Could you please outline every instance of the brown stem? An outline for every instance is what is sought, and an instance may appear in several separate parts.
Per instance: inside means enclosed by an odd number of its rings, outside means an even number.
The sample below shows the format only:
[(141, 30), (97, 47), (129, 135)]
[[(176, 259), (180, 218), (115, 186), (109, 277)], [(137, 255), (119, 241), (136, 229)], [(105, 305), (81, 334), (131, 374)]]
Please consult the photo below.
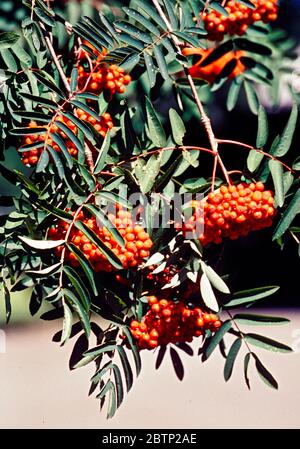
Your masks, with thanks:
[(214, 158), (214, 162), (212, 176), (212, 180), (211, 191), (214, 192), (215, 188), (216, 171), (217, 170), (218, 160), (217, 156), (215, 154)]
[(116, 166), (122, 165), (129, 162), (136, 160), (140, 158), (159, 153), (163, 151), (173, 151), (177, 150), (182, 151), (190, 150), (201, 151), (206, 152), (214, 156), (215, 156), (215, 152), (212, 150), (204, 147), (188, 146), (180, 146), (176, 147), (167, 147), (149, 151), (132, 157), (128, 159), (122, 161), (116, 164)]
[(226, 312), (230, 318), (230, 319), (235, 326), (240, 336), (248, 350), (250, 354), (254, 354), (253, 353), (247, 341), (246, 341), (244, 333), (241, 330), (239, 326), (236, 321), (232, 315), (230, 311), (226, 310)]
[(243, 143), (238, 141), (231, 140), (217, 139), (218, 144), (228, 144), (238, 146), (252, 150), (256, 151), (256, 152), (261, 154), (270, 159), (278, 162), (291, 173), (294, 174), (297, 179), (300, 179), (300, 177), (296, 170), (295, 170), (285, 163), (278, 158), (260, 149), (258, 149), (248, 144)]
[[(46, 43), (49, 51), (51, 55), (59, 73), (66, 89), (69, 94), (71, 94), (71, 90), (70, 85), (59, 61), (56, 54), (50, 39), (48, 35), (46, 35), (45, 38)], [(46, 32), (44, 25), (40, 23), (41, 28)]]

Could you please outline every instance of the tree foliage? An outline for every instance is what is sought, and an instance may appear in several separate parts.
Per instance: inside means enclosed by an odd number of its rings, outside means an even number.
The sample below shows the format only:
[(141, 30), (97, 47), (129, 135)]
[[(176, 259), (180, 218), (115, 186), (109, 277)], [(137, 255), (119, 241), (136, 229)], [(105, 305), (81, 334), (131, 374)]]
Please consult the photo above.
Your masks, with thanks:
[[(75, 21), (69, 10), (51, 9), (45, 0), (27, 1), (23, 4), (26, 14), (20, 28), (0, 34), (1, 64), (4, 75), (0, 92), (1, 174), (11, 188), (1, 199), (1, 278), (5, 299), (7, 322), (11, 314), (10, 293), (31, 288), (30, 312), (35, 315), (45, 301), (51, 305), (51, 310), (43, 315), (44, 319), (63, 319), (59, 340), (62, 346), (77, 337), (70, 368), (77, 368), (93, 362), (96, 370), (91, 380), (91, 393), (96, 392), (102, 408), (106, 402), (108, 418), (113, 416), (142, 369), (139, 346), (129, 330), (132, 319), (140, 321), (148, 310), (145, 278), (154, 267), (157, 275), (171, 266), (177, 267), (177, 273), (166, 282), (162, 291), (173, 291), (174, 300), (189, 282), (200, 290), (189, 302), (218, 313), (223, 322), (217, 333), (206, 330), (201, 339), (199, 352), (205, 362), (218, 347), (225, 358), (224, 376), (226, 381), (232, 376), (235, 361), (244, 346), (247, 350), (244, 368), (245, 379), (249, 388), (248, 365), (251, 360), (267, 385), (277, 388), (276, 381), (254, 352), (255, 346), (278, 352), (289, 352), (290, 348), (267, 337), (242, 331), (240, 326), (244, 324), (266, 325), (284, 323), (287, 319), (248, 313), (248, 306), (276, 292), (278, 286), (265, 286), (237, 292), (231, 292), (230, 273), (218, 273), (217, 264), (197, 238), (189, 239), (170, 222), (168, 226), (154, 226), (154, 217), (164, 217), (166, 204), (172, 203), (175, 193), (183, 200), (185, 194), (208, 194), (231, 182), (230, 167), (225, 167), (222, 158), (230, 146), (244, 152), (244, 165), (238, 173), (241, 182), (262, 181), (275, 191), (276, 215), (273, 238), (281, 246), (292, 237), (299, 246), (297, 219), (299, 212), (299, 160), (291, 161), (290, 154), (298, 116), (297, 95), (289, 119), (272, 143), (269, 136), (268, 116), (260, 101), (260, 89), (263, 85), (277, 103), (279, 77), (287, 70), (286, 61), (291, 63), (293, 46), (282, 31), (263, 23), (250, 27), (244, 36), (227, 36), (222, 43), (209, 43), (204, 23), (199, 15), (206, 7), (210, 11), (224, 11), (219, 2), (160, 0), (132, 0), (128, 6), (105, 7), (98, 12), (87, 7)], [(127, 201), (130, 193), (139, 193), (149, 203), (140, 205), (144, 213), (144, 227), (153, 242), (150, 259), (134, 269), (124, 269), (119, 258), (79, 216), (84, 212), (110, 230), (111, 237), (122, 247), (125, 241), (107, 211), (108, 204), (118, 204), (128, 211), (137, 206)], [(250, 144), (219, 139), (215, 135), (206, 110), (220, 91), (225, 92), (228, 111), (234, 109), (244, 94), (251, 112), (257, 116), (257, 136)], [(132, 80), (125, 91), (112, 92), (112, 85), (88, 90), (91, 74), (99, 67), (120, 67)], [(69, 237), (75, 229), (87, 238), (114, 268), (108, 273), (99, 271)], [(180, 349), (191, 355), (194, 350), (185, 342), (170, 346), (170, 356), (180, 380), (184, 373), (179, 354)], [(189, 121), (193, 118), (203, 123), (202, 138), (207, 138), (207, 147), (201, 147), (197, 142), (189, 143)], [(206, 58), (199, 57), (202, 79), (191, 75), (196, 55), (183, 49), (204, 49), (212, 49)], [(210, 83), (203, 76), (203, 69), (218, 65), (224, 58), (229, 60)], [(58, 240), (52, 239), (50, 229), (61, 222), (68, 224), (68, 231)], [(200, 161), (203, 152), (212, 158), (213, 170), (202, 171)], [(235, 76), (237, 52), (242, 52), (239, 61), (244, 68)], [(161, 363), (166, 351), (163, 345), (158, 351), (157, 366)], [(27, 153), (36, 156), (35, 163), (23, 164)], [(76, 268), (67, 259), (68, 253), (76, 256)], [(228, 352), (223, 341), (235, 337)], [(13, 152), (16, 161), (13, 167), (6, 161)], [(90, 348), (88, 342), (93, 333), (97, 346)], [(88, 75), (81, 86), (81, 66)], [(184, 213), (189, 216), (190, 201), (183, 205)], [(101, 116), (107, 120), (96, 128)], [(221, 258), (223, 242), (217, 250)], [(203, 106), (202, 97), (207, 99), (207, 108)], [(186, 177), (193, 171), (194, 178)], [(151, 202), (154, 193), (157, 201)]]

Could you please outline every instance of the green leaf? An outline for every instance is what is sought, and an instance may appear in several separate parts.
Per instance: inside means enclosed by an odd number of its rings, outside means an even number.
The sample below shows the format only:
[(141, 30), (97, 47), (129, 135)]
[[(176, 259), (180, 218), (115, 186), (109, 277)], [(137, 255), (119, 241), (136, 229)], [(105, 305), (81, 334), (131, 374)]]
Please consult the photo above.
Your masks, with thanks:
[(263, 381), (265, 383), (270, 387), (276, 389), (278, 389), (278, 384), (274, 377), (272, 375), (261, 362), (255, 354), (253, 354), (254, 359), (255, 357), (255, 362), (256, 368), (259, 374), (259, 375)]
[(65, 173), (63, 164), (57, 151), (54, 150), (50, 145), (46, 145), (47, 150), (51, 155), (55, 166), (58, 172), (60, 178), (64, 178)]
[(58, 121), (54, 121), (55, 125), (63, 131), (75, 146), (79, 153), (84, 154), (85, 152), (84, 148), (78, 137), (63, 123)]
[(124, 326), (122, 329), (124, 334), (126, 337), (132, 351), (135, 363), (136, 369), (136, 374), (137, 376), (140, 374), (142, 365), (141, 364), (141, 360), (140, 356), (139, 351), (134, 341), (130, 331), (128, 328)]
[(244, 334), (244, 337), (248, 343), (267, 350), (277, 352), (281, 352), (285, 353), (292, 352), (291, 348), (281, 343), (267, 337), (261, 335), (249, 333), (250, 334)]
[(200, 63), (199, 67), (205, 67), (218, 60), (223, 56), (233, 50), (233, 44), (231, 40), (228, 41), (220, 45), (215, 49)]
[[(198, 159), (199, 157), (199, 151), (195, 151), (195, 152), (188, 150), (184, 150), (182, 153), (183, 158), (185, 162), (187, 162), (187, 169), (190, 165), (191, 166), (195, 168), (198, 167), (199, 163)], [(175, 176), (179, 176), (177, 171), (175, 175)]]
[(113, 47), (114, 45), (114, 40), (112, 35), (112, 37), (106, 32), (106, 28), (109, 32), (111, 30), (105, 26), (105, 31), (103, 27), (99, 26), (98, 22), (94, 21), (94, 20), (87, 16), (84, 16), (83, 19), (86, 24), (87, 22), (88, 27), (94, 31), (97, 34), (98, 38), (100, 37), (105, 40), (106, 44), (105, 47)]
[(109, 343), (105, 343), (101, 345), (99, 345), (84, 352), (84, 357), (93, 357), (95, 360), (100, 355), (104, 353), (116, 351), (116, 346), (115, 341), (110, 341)]
[(217, 312), (219, 310), (219, 306), (211, 285), (210, 281), (205, 272), (203, 272), (203, 273), (200, 280), (200, 290), (202, 298), (206, 306), (213, 311)]
[(110, 147), (111, 139), (110, 133), (108, 132), (105, 137), (96, 161), (95, 166), (94, 174), (98, 174), (102, 171), (106, 164), (106, 158)]
[(35, 78), (42, 84), (49, 89), (51, 93), (54, 92), (62, 99), (65, 99), (65, 97), (61, 90), (57, 86), (54, 82), (50, 81), (37, 72), (35, 72)]
[(135, 168), (135, 174), (139, 182), (140, 186), (141, 192), (145, 194), (149, 192), (152, 188), (156, 180), (159, 173), (161, 161), (160, 163), (160, 156), (152, 155), (148, 160), (146, 164), (142, 164), (138, 159)]
[(207, 265), (202, 261), (201, 262), (201, 267), (203, 271), (207, 276), (211, 284), (219, 291), (225, 294), (229, 294), (230, 292), (229, 288), (223, 280), (211, 267)]
[(186, 132), (186, 129), (183, 121), (175, 109), (171, 108), (169, 111), (169, 115), (171, 124), (173, 138), (176, 144), (179, 145), (183, 145), (183, 139)]
[[(104, 190), (99, 191), (97, 195), (98, 196), (104, 199), (108, 202), (111, 202), (115, 204), (120, 204), (128, 209), (132, 209), (132, 204), (125, 198), (124, 198), (117, 194), (108, 190)], [(119, 186), (119, 182), (115, 184), (107, 184), (105, 185), (105, 189), (115, 188)], [(118, 181), (117, 180), (122, 182), (125, 178), (122, 176), (117, 179), (118, 178), (114, 178), (114, 181)]]
[(169, 182), (179, 166), (180, 163), (182, 159), (182, 155), (180, 154), (173, 162), (164, 173), (163, 175), (156, 180), (153, 186), (153, 191), (160, 192), (166, 187)]
[(140, 24), (157, 37), (160, 37), (160, 33), (159, 29), (150, 22), (149, 19), (144, 16), (134, 9), (125, 7), (123, 7), (124, 12), (131, 18)]
[(127, 391), (128, 392), (129, 392), (133, 384), (133, 375), (131, 367), (125, 350), (123, 346), (117, 345), (117, 350), (119, 354), (123, 369), (126, 383)]
[(47, 130), (46, 128), (40, 127), (33, 127), (31, 128), (15, 128), (9, 131), (10, 134), (15, 136), (34, 135), (42, 135), (46, 134)]
[(284, 192), (283, 171), (283, 167), (281, 163), (279, 161), (273, 160), (269, 160), (269, 165), (270, 171), (272, 176), (275, 189), (275, 200), (278, 206), (281, 207), (284, 205), (284, 201), (285, 197)]
[(248, 374), (248, 370), (251, 354), (252, 353), (248, 353), (245, 355), (244, 362), (244, 378), (247, 386), (250, 391), (250, 384)]
[(53, 133), (51, 133), (51, 138), (59, 147), (66, 161), (69, 168), (72, 169), (73, 167), (73, 159), (69, 152), (68, 148), (66, 144), (59, 134)]
[(252, 150), (250, 150), (247, 160), (247, 166), (248, 170), (252, 173), (256, 171), (260, 165), (264, 157), (264, 155), (256, 150), (254, 149)]
[(76, 91), (77, 90), (78, 78), (78, 70), (75, 66), (72, 70), (71, 75), (70, 84), (70, 88), (72, 92)]
[(112, 265), (117, 269), (121, 269), (123, 268), (122, 264), (119, 259), (104, 243), (97, 235), (94, 231), (93, 231), (84, 223), (79, 220), (75, 222), (75, 226), (86, 235), (87, 238), (93, 243), (97, 246), (97, 247)]
[(134, 0), (133, 2), (143, 11), (147, 14), (148, 17), (153, 20), (164, 30), (166, 30), (166, 25), (165, 23), (153, 7), (149, 6), (148, 4), (141, 0)]
[(77, 313), (80, 321), (87, 337), (88, 339), (90, 334), (91, 329), (90, 324), (89, 317), (86, 311), (83, 306), (73, 292), (67, 289), (64, 289), (63, 292), (73, 310)]
[[(137, 27), (125, 21), (121, 21), (116, 23), (116, 27), (120, 29), (122, 31), (133, 37), (146, 44), (152, 44), (152, 40), (149, 34), (144, 32)], [(122, 38), (122, 34), (120, 37)]]
[(146, 109), (147, 121), (149, 132), (149, 136), (151, 140), (156, 147), (165, 147), (166, 143), (166, 136), (164, 130), (155, 110), (154, 109), (150, 101), (146, 96)]
[(94, 295), (98, 295), (98, 291), (95, 282), (94, 276), (93, 269), (90, 263), (85, 257), (83, 253), (72, 243), (68, 243), (67, 246), (68, 250), (72, 252), (76, 255), (79, 262), (92, 288)]
[(51, 108), (51, 109), (56, 110), (57, 108), (57, 104), (53, 101), (49, 99), (39, 96), (33, 95), (29, 93), (25, 92), (20, 92), (17, 94), (24, 98), (28, 99), (38, 104), (39, 105)]
[(113, 365), (112, 361), (109, 361), (99, 370), (93, 375), (91, 379), (91, 383), (96, 384), (98, 384), (101, 380), (104, 375), (110, 370), (113, 369)]
[(241, 83), (239, 81), (238, 83), (236, 79), (231, 83), (228, 93), (226, 105), (227, 105), (227, 109), (228, 111), (232, 111), (236, 105), (240, 91), (241, 87)]
[(61, 342), (60, 342), (62, 346), (69, 340), (71, 334), (73, 321), (73, 317), (72, 312), (68, 305), (65, 303), (63, 304), (64, 314), (63, 327), (62, 331)]
[(38, 163), (36, 167), (36, 173), (38, 173), (43, 172), (48, 165), (50, 160), (48, 151), (46, 149), (44, 150), (43, 150), (39, 158)]
[(116, 396), (116, 392), (114, 384), (111, 384), (109, 391), (109, 399), (108, 406), (107, 419), (111, 419), (115, 415), (118, 405), (117, 406)]
[(20, 35), (16, 33), (12, 32), (2, 32), (4, 33), (0, 33), (0, 48), (1, 50), (10, 48), (20, 39)]
[(124, 69), (127, 72), (131, 72), (138, 63), (139, 65), (140, 59), (140, 54), (138, 53), (131, 53), (121, 62), (120, 67)]
[(272, 50), (268, 47), (264, 45), (254, 42), (251, 41), (246, 38), (235, 38), (234, 40), (234, 44), (237, 48), (262, 55), (265, 56), (271, 56), (272, 54)]
[(293, 198), (283, 215), (276, 228), (273, 235), (273, 240), (275, 240), (281, 237), (289, 227), (296, 216), (296, 215), (300, 213), (300, 188), (299, 188), (293, 197)]
[(97, 223), (98, 222), (100, 222), (102, 226), (106, 227), (111, 234), (114, 239), (121, 247), (125, 247), (125, 242), (123, 238), (115, 226), (109, 219), (101, 209), (94, 206), (90, 204), (85, 204), (85, 208), (91, 212), (93, 216), (97, 219)]
[(213, 10), (218, 12), (224, 16), (228, 17), (228, 12), (221, 4), (216, 1), (213, 1), (209, 3), (209, 7)]
[(266, 315), (261, 315), (244, 313), (241, 313), (234, 315), (234, 320), (242, 324), (249, 325), (268, 325), (285, 324), (289, 322), (290, 322), (290, 320), (286, 318), (272, 316)]
[(152, 56), (149, 53), (145, 52), (144, 54), (144, 58), (147, 71), (148, 78), (149, 80), (150, 88), (152, 88), (155, 86), (156, 82), (156, 75), (157, 73)]
[(174, 11), (175, 9), (175, 5), (169, 0), (163, 0), (163, 2), (165, 6), (170, 23), (173, 29), (177, 29), (179, 24), (178, 25), (178, 21)]
[(51, 27), (55, 27), (56, 26), (56, 22), (54, 18), (48, 15), (44, 10), (40, 8), (35, 6), (34, 8), (34, 12), (43, 23)]
[(91, 303), (91, 299), (88, 291), (81, 279), (73, 268), (64, 265), (63, 270), (64, 272), (75, 289), (81, 300), (81, 301), (87, 312), (89, 311)]
[(288, 121), (286, 126), (281, 136), (278, 144), (275, 149), (273, 153), (273, 155), (277, 157), (281, 157), (285, 155), (289, 150), (291, 146), (293, 138), (297, 123), (298, 113), (298, 105), (294, 104)]
[(73, 99), (71, 102), (73, 105), (87, 113), (87, 114), (91, 116), (97, 121), (101, 120), (99, 115), (96, 111), (85, 104), (84, 102)]
[(123, 43), (127, 44), (132, 47), (142, 52), (144, 51), (144, 45), (138, 40), (125, 33), (121, 33), (123, 34), (118, 35), (118, 37)]
[(230, 330), (232, 325), (230, 320), (226, 320), (228, 321), (224, 321), (222, 325), (219, 329), (212, 337), (208, 345), (205, 350), (205, 360), (207, 360), (221, 341), (226, 333)]
[[(90, 25), (84, 22), (80, 22), (73, 26), (73, 30), (80, 36), (88, 42), (100, 53), (104, 50), (102, 49), (107, 47), (107, 41), (103, 39), (99, 33), (94, 31), (94, 29), (92, 29)], [(88, 50), (83, 44), (82, 47), (86, 50)]]
[(109, 19), (100, 11), (99, 14), (100, 19), (107, 33), (109, 33), (112, 38), (116, 41), (118, 42), (118, 36), (116, 36), (116, 33), (113, 25)]
[(117, 395), (117, 407), (119, 407), (123, 401), (124, 395), (123, 385), (121, 373), (119, 368), (117, 365), (113, 364), (113, 369), (115, 382), (115, 386)]
[(53, 249), (59, 246), (64, 244), (66, 242), (63, 240), (54, 240), (56, 241), (48, 240), (36, 240), (22, 236), (18, 236), (19, 239), (32, 248), (39, 250), (48, 250)]
[(243, 304), (250, 303), (271, 295), (278, 291), (280, 287), (276, 286), (264, 286), (266, 287), (253, 288), (255, 289), (241, 291), (236, 293), (233, 295), (233, 299), (224, 305), (225, 308), (229, 308), (239, 306)]
[(29, 270), (25, 272), (30, 275), (34, 275), (34, 277), (43, 277), (49, 275), (51, 275), (58, 271), (58, 270), (61, 266), (61, 263), (59, 262), (55, 264), (39, 270)]
[(256, 148), (263, 148), (266, 144), (268, 139), (269, 131), (267, 114), (266, 114), (265, 110), (262, 105), (259, 105), (258, 114), (258, 128), (256, 142)]
[(160, 45), (155, 45), (153, 49), (153, 53), (156, 59), (160, 73), (165, 80), (167, 80), (169, 79), (169, 75), (167, 63), (164, 55)]
[(253, 114), (257, 115), (258, 113), (259, 103), (256, 92), (250, 83), (246, 81), (244, 81), (244, 86), (248, 103), (250, 109)]
[(224, 377), (225, 381), (228, 381), (231, 377), (235, 361), (242, 344), (242, 342), (241, 338), (237, 338), (232, 345), (228, 353), (225, 364), (224, 369)]

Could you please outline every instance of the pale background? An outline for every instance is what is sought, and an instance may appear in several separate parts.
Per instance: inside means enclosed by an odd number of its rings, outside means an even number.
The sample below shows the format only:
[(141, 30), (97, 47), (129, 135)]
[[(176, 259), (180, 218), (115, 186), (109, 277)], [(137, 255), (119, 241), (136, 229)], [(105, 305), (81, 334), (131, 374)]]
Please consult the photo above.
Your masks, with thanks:
[[(58, 344), (51, 341), (53, 334), (60, 328), (58, 323), (39, 321), (32, 325), (21, 325), (9, 327), (6, 331), (6, 354), (0, 354), (0, 428), (155, 428), (171, 428), (300, 428), (300, 353), (286, 354), (278, 354), (262, 350), (257, 350), (263, 362), (276, 377), (280, 385), (279, 391), (271, 390), (259, 379), (253, 366), (250, 370), (252, 392), (248, 391), (243, 380), (243, 358), (240, 357), (230, 381), (226, 384), (223, 379), (224, 360), (217, 351), (204, 365), (198, 356), (190, 357), (180, 351), (185, 369), (184, 381), (180, 382), (176, 377), (168, 355), (157, 372), (155, 366), (156, 355), (143, 351), (143, 370), (116, 416), (107, 422), (104, 415), (99, 413), (97, 400), (88, 396), (89, 379), (93, 373), (92, 367), (86, 367), (70, 372), (68, 368), (68, 360), (74, 340), (70, 341), (66, 348), (60, 348)], [(300, 312), (284, 310), (262, 311), (288, 317), (293, 321), (287, 325), (279, 326), (249, 327), (245, 329), (275, 338), (300, 350)]]

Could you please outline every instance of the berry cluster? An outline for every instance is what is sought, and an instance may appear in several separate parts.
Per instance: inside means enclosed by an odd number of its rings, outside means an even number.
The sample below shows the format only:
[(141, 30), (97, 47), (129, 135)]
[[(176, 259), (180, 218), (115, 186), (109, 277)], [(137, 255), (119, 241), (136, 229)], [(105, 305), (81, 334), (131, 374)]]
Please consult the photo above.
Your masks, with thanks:
[(263, 229), (272, 225), (272, 220), (275, 214), (274, 201), (273, 193), (265, 188), (262, 182), (248, 184), (242, 183), (236, 185), (222, 186), (219, 191), (213, 192), (208, 195), (207, 199), (201, 202), (194, 202), (195, 211), (191, 218), (184, 225), (183, 232), (196, 232), (197, 226), (203, 226), (203, 232), (197, 235), (199, 239), (204, 246), (212, 242), (217, 244), (221, 243), (224, 238), (236, 239), (242, 236), (247, 236), (249, 232)]
[[(63, 140), (71, 156), (76, 157), (78, 152), (74, 144), (60, 128), (57, 124), (57, 122), (62, 123), (67, 126), (72, 133), (77, 134), (77, 128), (75, 124), (60, 114), (55, 117), (55, 121), (48, 125), (46, 134), (35, 134), (26, 136), (22, 143), (23, 146), (37, 144), (44, 141), (44, 145), (38, 148), (29, 149), (21, 152), (23, 165), (35, 166), (38, 162), (39, 158), (47, 145), (51, 146), (55, 151), (59, 152), (61, 151), (58, 145), (52, 139), (51, 134), (57, 133)], [(99, 134), (104, 138), (108, 131), (113, 127), (113, 123), (110, 114), (106, 113), (101, 116), (100, 115), (98, 120), (80, 109), (76, 109), (75, 113), (78, 118), (91, 124)], [(36, 122), (33, 121), (29, 123), (29, 128), (34, 128), (39, 127)]]
[(126, 90), (126, 86), (131, 82), (131, 76), (124, 73), (124, 69), (121, 68), (116, 65), (109, 65), (104, 62), (99, 64), (94, 67), (92, 72), (87, 72), (83, 66), (79, 66), (78, 70), (79, 74), (78, 79), (78, 85), (79, 89), (91, 93), (98, 95), (102, 92), (105, 91), (109, 92), (111, 96), (117, 93), (123, 94)]
[(225, 34), (234, 35), (238, 35), (240, 36), (244, 34), (249, 26), (258, 21), (262, 21), (266, 23), (277, 20), (278, 10), (278, 0), (250, 0), (256, 7), (254, 10), (242, 4), (231, 0), (226, 3), (225, 9), (228, 11), (228, 16), (223, 15), (219, 12), (216, 11), (200, 13), (201, 18), (204, 22), (205, 28), (208, 34), (208, 39), (216, 41), (221, 41)]
[[(80, 220), (88, 226), (120, 260), (124, 269), (132, 268), (137, 266), (142, 263), (143, 259), (148, 257), (152, 246), (152, 242), (149, 236), (145, 231), (143, 227), (135, 224), (132, 219), (131, 213), (118, 206), (116, 213), (109, 213), (108, 217), (118, 230), (125, 242), (125, 246), (121, 247), (115, 240), (107, 227), (100, 227), (94, 217), (87, 217), (82, 210), (76, 217), (76, 220)], [(82, 251), (93, 267), (96, 272), (102, 271), (111, 272), (114, 268), (107, 259), (95, 245), (79, 230), (73, 226), (69, 236), (69, 241)], [(70, 225), (62, 220), (60, 220), (56, 227), (49, 229), (49, 237), (55, 240), (64, 239)], [(67, 250), (65, 254), (65, 260), (69, 261), (71, 265), (75, 267), (79, 266), (79, 262), (75, 254)], [(63, 247), (59, 246), (56, 250), (57, 257), (60, 257)]]
[(153, 349), (161, 345), (166, 345), (170, 343), (191, 342), (194, 337), (198, 337), (202, 335), (207, 328), (214, 332), (221, 326), (221, 322), (215, 314), (203, 313), (201, 309), (197, 307), (193, 309), (187, 307), (183, 301), (175, 302), (173, 300), (159, 299), (155, 296), (149, 296), (148, 301), (150, 308), (141, 322), (133, 320), (130, 325), (130, 329), (133, 336), (135, 338), (140, 349)]
[[(107, 54), (107, 50), (103, 48), (102, 53), (98, 52), (96, 49), (86, 42), (83, 43), (89, 47), (90, 47), (96, 57), (96, 61), (89, 61), (89, 64), (86, 64), (87, 54), (83, 49), (80, 53), (79, 57), (82, 65), (78, 65), (78, 89), (98, 95), (104, 91), (109, 92), (111, 97), (116, 93), (124, 94), (126, 87), (131, 81), (131, 76), (125, 73), (123, 69), (114, 64), (110, 65), (103, 60)], [(89, 69), (84, 68), (88, 65)]]
[(194, 55), (199, 55), (199, 61), (189, 68), (189, 72), (193, 78), (199, 78), (204, 80), (209, 83), (213, 83), (217, 77), (222, 71), (227, 64), (234, 60), (236, 61), (236, 65), (234, 69), (230, 74), (229, 79), (233, 79), (245, 71), (245, 67), (240, 60), (241, 57), (244, 56), (244, 52), (240, 51), (229, 52), (225, 54), (215, 61), (205, 66), (201, 66), (201, 65), (213, 51), (213, 48), (208, 49), (196, 48), (186, 48), (181, 52), (186, 56)]

